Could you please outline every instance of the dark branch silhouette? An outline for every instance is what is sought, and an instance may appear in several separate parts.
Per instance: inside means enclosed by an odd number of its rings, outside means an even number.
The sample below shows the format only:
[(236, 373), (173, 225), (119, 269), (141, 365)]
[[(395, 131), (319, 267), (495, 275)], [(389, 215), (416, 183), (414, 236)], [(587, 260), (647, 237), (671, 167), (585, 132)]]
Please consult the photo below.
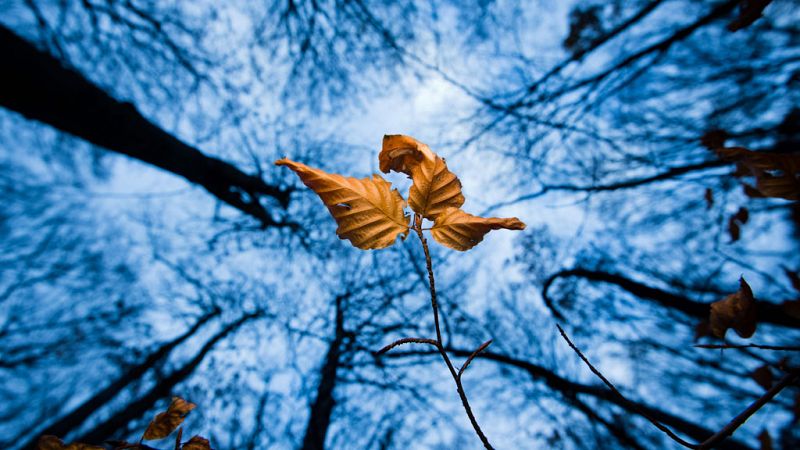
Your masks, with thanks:
[(222, 340), (239, 329), (243, 324), (263, 316), (261, 311), (246, 314), (225, 326), (210, 338), (190, 360), (179, 367), (163, 378), (156, 380), (155, 384), (146, 392), (127, 405), (123, 410), (97, 425), (75, 440), (81, 442), (102, 442), (112, 437), (123, 429), (128, 424), (141, 417), (148, 411), (153, 408), (158, 401), (169, 397), (177, 385), (189, 378), (200, 365), (208, 353)]
[[(476, 357), (525, 371), (533, 380), (544, 381), (548, 387), (564, 395), (567, 399), (574, 398), (579, 395), (586, 395), (622, 408), (629, 412), (643, 411), (660, 422), (668, 425), (694, 439), (704, 439), (714, 434), (712, 431), (681, 417), (643, 403), (622, 399), (615, 395), (607, 389), (601, 386), (583, 384), (571, 381), (542, 366), (525, 360), (500, 353), (485, 351)], [(408, 351), (404, 352), (387, 353), (388, 357), (398, 358), (423, 355), (435, 355), (439, 352), (429, 351)], [(734, 450), (745, 450), (751, 447), (734, 440), (727, 440), (719, 448)], [(464, 349), (447, 347), (446, 351), (457, 356), (468, 357), (474, 352)]]
[(288, 206), (290, 193), (287, 189), (267, 184), (263, 179), (243, 172), (232, 164), (208, 155), (176, 138), (145, 118), (132, 104), (118, 101), (76, 71), (66, 68), (54, 57), (37, 49), (32, 44), (0, 25), (0, 45), (5, 53), (4, 81), (0, 86), (0, 105), (11, 110), (107, 149), (153, 165), (182, 177), (203, 187), (220, 200), (259, 220), (263, 226), (287, 225), (276, 220), (261, 201), (265, 197), (270, 197), (284, 207)]
[(320, 372), (321, 377), (318, 385), (315, 399), (311, 407), (302, 446), (302, 450), (321, 450), (325, 448), (325, 442), (335, 404), (334, 391), (337, 383), (338, 371), (341, 365), (342, 347), (345, 336), (344, 323), (344, 314), (342, 304), (342, 296), (337, 296), (335, 308), (334, 339), (330, 342), (328, 350)]
[(598, 377), (620, 401), (631, 404), (631, 411), (644, 417), (674, 441), (685, 447), (697, 450), (704, 450), (718, 447), (723, 448), (727, 438), (733, 434), (745, 421), (759, 410), (785, 388), (800, 379), (800, 369), (790, 369), (786, 375), (765, 393), (715, 433), (696, 444), (686, 441), (678, 436), (667, 427), (663, 425), (659, 419), (651, 415), (645, 410), (641, 409), (626, 398), (619, 391), (599, 370), (592, 365), (581, 351), (571, 341), (561, 327), (557, 325), (560, 334), (570, 347), (590, 369), (594, 375)]
[(112, 400), (126, 388), (141, 379), (147, 372), (155, 367), (160, 363), (177, 347), (196, 334), (198, 330), (212, 319), (219, 316), (221, 310), (216, 310), (201, 317), (184, 333), (159, 347), (140, 363), (132, 366), (114, 381), (96, 393), (70, 412), (57, 420), (38, 433), (34, 430), (29, 430), (27, 434), (32, 439), (21, 448), (34, 448), (39, 435), (48, 435), (63, 436), (74, 430), (78, 429), (90, 416)]
[[(554, 316), (560, 320), (567, 320), (556, 306), (549, 294), (550, 289), (555, 281), (562, 278), (576, 277), (615, 285), (642, 299), (651, 300), (663, 307), (673, 309), (700, 320), (707, 320), (710, 312), (710, 304), (692, 300), (683, 296), (644, 284), (617, 274), (596, 270), (580, 268), (559, 271), (551, 276), (544, 282), (542, 289), (542, 295), (545, 305), (550, 309)], [(792, 328), (800, 328), (800, 320), (786, 313), (782, 307), (773, 303), (762, 301), (757, 303), (759, 321)]]

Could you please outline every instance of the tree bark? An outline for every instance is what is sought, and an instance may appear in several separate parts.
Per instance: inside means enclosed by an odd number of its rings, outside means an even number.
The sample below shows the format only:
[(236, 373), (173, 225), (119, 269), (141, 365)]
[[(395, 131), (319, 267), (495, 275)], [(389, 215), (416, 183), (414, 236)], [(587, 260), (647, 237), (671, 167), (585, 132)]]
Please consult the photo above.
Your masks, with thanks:
[[(542, 295), (546, 305), (558, 319), (565, 320), (564, 316), (558, 311), (548, 293), (554, 281), (559, 278), (578, 277), (590, 280), (613, 284), (640, 298), (653, 301), (660, 306), (677, 310), (691, 317), (701, 320), (708, 320), (710, 313), (710, 304), (692, 300), (682, 296), (658, 289), (616, 274), (600, 271), (577, 268), (556, 272), (545, 281), (542, 290)], [(758, 308), (758, 321), (792, 328), (800, 328), (800, 321), (786, 313), (780, 305), (765, 301), (761, 301), (756, 303)]]
[(310, 409), (310, 415), (307, 424), (302, 446), (302, 450), (323, 450), (327, 433), (331, 420), (332, 413), (335, 405), (334, 393), (341, 359), (341, 349), (344, 337), (342, 302), (342, 296), (336, 298), (336, 304), (335, 335), (329, 346), (324, 363), (321, 369), (321, 378), (318, 386), (316, 398)]
[(132, 104), (117, 100), (79, 73), (65, 67), (53, 56), (36, 48), (7, 28), (0, 25), (0, 46), (3, 50), (3, 81), (0, 85), (0, 105), (26, 117), (46, 124), (96, 145), (158, 167), (200, 185), (220, 200), (259, 220), (263, 226), (285, 225), (276, 221), (260, 201), (265, 196), (271, 197), (285, 207), (289, 204), (289, 191), (268, 184), (259, 177), (247, 174), (228, 162), (207, 155), (180, 140), (146, 119)]

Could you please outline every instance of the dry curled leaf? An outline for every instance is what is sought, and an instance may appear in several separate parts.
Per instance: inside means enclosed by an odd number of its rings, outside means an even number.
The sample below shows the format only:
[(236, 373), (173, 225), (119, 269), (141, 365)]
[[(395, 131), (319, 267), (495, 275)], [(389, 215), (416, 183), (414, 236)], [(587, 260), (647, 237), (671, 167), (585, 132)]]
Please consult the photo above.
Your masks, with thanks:
[[(800, 154), (787, 154), (764, 152), (755, 152), (742, 147), (715, 148), (714, 150), (720, 158), (727, 161), (737, 162), (737, 175), (751, 175), (756, 177), (756, 189), (762, 196), (782, 198), (789, 200), (800, 200)], [(750, 173), (741, 173), (739, 166), (746, 169)]]
[(428, 146), (409, 136), (403, 135), (385, 135), (383, 139), (382, 149), (379, 155), (379, 166), (381, 171), (385, 173), (392, 171), (400, 172), (410, 176), (413, 167), (426, 159), (431, 160), (435, 159), (435, 156)]
[[(444, 159), (432, 152), (428, 146), (409, 136), (401, 135), (385, 135), (383, 141), (383, 147), (379, 155), (380, 168), (384, 172), (395, 171), (407, 174), (412, 180), (409, 199), (410, 206), (416, 213), (415, 226), (421, 226), (421, 217), (434, 221), (431, 231), (435, 240), (448, 247), (463, 251), (471, 248), (481, 241), (488, 231), (501, 228), (522, 230), (526, 226), (517, 219), (482, 218), (470, 215), (459, 209), (465, 200), (461, 190), (461, 184), (456, 175), (449, 171)], [(284, 158), (274, 163), (280, 166), (286, 166), (298, 174), (303, 183), (318, 194), (338, 224), (337, 233), (341, 239), (349, 239), (354, 246), (363, 249), (376, 249), (388, 247), (394, 243), (398, 235), (407, 236), (411, 228), (403, 211), (405, 201), (396, 189), (392, 189), (390, 183), (375, 174), (373, 178), (357, 179), (329, 173)]]
[(751, 289), (744, 279), (740, 277), (740, 289), (735, 293), (728, 296), (722, 300), (715, 302), (711, 304), (710, 323), (713, 335), (723, 340), (727, 331), (731, 327), (741, 338), (749, 338), (754, 334), (756, 327), (756, 304)]
[(757, 177), (756, 184), (758, 191), (767, 197), (781, 198), (789, 200), (800, 200), (800, 179), (796, 173), (792, 175), (776, 176), (764, 173)]
[(186, 401), (179, 397), (174, 397), (166, 412), (159, 413), (149, 424), (143, 436), (144, 440), (156, 440), (165, 438), (171, 434), (183, 421), (185, 417), (196, 405), (190, 402)]
[(283, 158), (274, 164), (281, 166), (287, 166), (299, 176), (303, 183), (317, 193), (338, 224), (337, 235), (342, 239), (347, 239), (356, 247), (363, 249), (376, 249), (388, 247), (394, 244), (398, 235), (407, 236), (409, 231), (408, 221), (403, 211), (405, 202), (396, 189), (391, 189), (391, 184), (378, 175), (368, 178), (358, 179), (329, 173)]
[(409, 204), (414, 211), (430, 221), (449, 208), (460, 208), (465, 200), (461, 190), (461, 184), (456, 175), (449, 171), (443, 158), (435, 155), (434, 159), (425, 158), (411, 169), (413, 184), (409, 192)]
[(450, 207), (460, 208), (465, 200), (461, 190), (461, 183), (455, 174), (448, 170), (445, 160), (431, 151), (427, 145), (418, 141), (412, 137), (403, 135), (385, 135), (383, 142), (383, 148), (379, 156), (380, 169), (384, 172), (394, 171), (408, 174), (413, 182), (409, 195), (409, 206), (417, 213), (430, 220)]
[(734, 162), (739, 161), (743, 162), (747, 166), (763, 170), (779, 169), (782, 165), (791, 168), (796, 164), (796, 160), (795, 155), (769, 152), (763, 151), (755, 151), (742, 147), (720, 147), (713, 149), (721, 159)]
[(446, 247), (461, 251), (466, 251), (479, 243), (489, 231), (500, 229), (521, 230), (525, 229), (525, 224), (516, 218), (484, 218), (471, 215), (457, 208), (449, 208), (435, 218), (431, 233), (435, 240)]
[(55, 436), (49, 435), (45, 435), (40, 437), (37, 443), (37, 450), (105, 450), (103, 447), (79, 443), (64, 444), (62, 440)]
[(110, 440), (104, 442), (112, 446), (114, 450), (159, 450), (141, 443), (130, 443), (126, 441)]
[(181, 446), (181, 450), (211, 450), (210, 444), (208, 440), (200, 436), (195, 436)]

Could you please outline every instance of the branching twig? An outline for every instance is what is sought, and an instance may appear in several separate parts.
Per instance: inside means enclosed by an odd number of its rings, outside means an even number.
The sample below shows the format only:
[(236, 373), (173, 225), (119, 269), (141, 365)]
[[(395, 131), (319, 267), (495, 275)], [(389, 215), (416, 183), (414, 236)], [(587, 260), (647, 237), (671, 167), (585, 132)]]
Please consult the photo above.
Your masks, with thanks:
[(592, 365), (584, 355), (572, 342), (561, 327), (557, 325), (559, 332), (571, 348), (600, 380), (635, 412), (649, 421), (656, 427), (676, 442), (688, 448), (696, 450), (704, 450), (712, 448), (734, 432), (752, 415), (775, 397), (784, 388), (800, 380), (800, 368), (791, 369), (781, 380), (713, 435), (699, 444), (694, 444), (680, 438), (668, 428), (644, 412), (622, 395), (616, 387), (597, 369)]
[(492, 340), (485, 342), (472, 353), (457, 372), (444, 347), (439, 319), (438, 302), (435, 287), (435, 281), (430, 253), (422, 228), (422, 216), (415, 214), (413, 228), (421, 242), (426, 260), (435, 330), (437, 339), (415, 338), (402, 338), (386, 346), (377, 352), (378, 356), (398, 346), (408, 343), (423, 343), (435, 346), (442, 357), (455, 382), (460, 399), (474, 430), (487, 450), (494, 450), (478, 424), (469, 403), (461, 381), (461, 376), (471, 362), (477, 355), (491, 344)]
[(460, 369), (458, 373), (458, 377), (460, 378), (473, 359), (481, 352), (487, 348), (493, 341), (490, 339), (477, 348), (468, 358), (464, 363)]

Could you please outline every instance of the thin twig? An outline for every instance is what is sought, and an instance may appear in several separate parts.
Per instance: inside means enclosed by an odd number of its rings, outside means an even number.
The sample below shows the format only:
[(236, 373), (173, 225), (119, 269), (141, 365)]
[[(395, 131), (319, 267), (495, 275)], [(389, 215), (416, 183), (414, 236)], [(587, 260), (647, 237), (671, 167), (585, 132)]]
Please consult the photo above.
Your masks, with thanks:
[(757, 411), (770, 401), (782, 390), (786, 387), (800, 380), (800, 369), (795, 368), (785, 375), (782, 379), (763, 395), (755, 401), (720, 430), (697, 447), (699, 449), (709, 449), (729, 436), (751, 416)]
[(409, 343), (415, 343), (430, 344), (437, 348), (453, 378), (460, 398), (473, 428), (487, 450), (494, 450), (478, 424), (469, 403), (461, 381), (461, 376), (474, 358), (491, 344), (492, 340), (486, 341), (472, 353), (457, 372), (445, 349), (443, 342), (439, 318), (439, 313), (432, 262), (428, 245), (423, 233), (422, 222), (422, 216), (415, 214), (413, 228), (420, 240), (424, 252), (429, 282), (431, 300), (436, 336), (436, 340), (424, 338), (410, 337), (399, 339), (379, 350), (375, 355), (380, 355), (398, 346)]
[(616, 387), (597, 369), (593, 366), (579, 349), (574, 345), (560, 325), (556, 325), (561, 335), (573, 350), (590, 369), (606, 386), (635, 412), (649, 421), (656, 427), (676, 442), (688, 448), (696, 450), (705, 450), (713, 447), (732, 434), (737, 429), (751, 416), (760, 409), (786, 387), (800, 380), (800, 368), (791, 369), (781, 380), (713, 435), (701, 443), (694, 444), (684, 440), (679, 437), (667, 427), (651, 417), (622, 395)]
[(409, 337), (400, 339), (384, 347), (377, 352), (378, 355), (385, 353), (394, 348), (404, 344), (412, 343), (429, 344), (434, 346), (438, 348), (439, 346), (437, 342), (433, 339), (421, 338), (415, 338)]
[(477, 348), (467, 359), (464, 363), (460, 369), (458, 373), (458, 377), (460, 378), (473, 359), (481, 352), (487, 348), (493, 341), (490, 339)]
[(428, 273), (431, 298), (431, 302), (434, 318), (437, 347), (453, 378), (460, 398), (463, 406), (476, 433), (487, 450), (494, 450), (478, 424), (470, 406), (461, 381), (460, 374), (457, 373), (450, 359), (445, 350), (443, 345), (439, 320), (438, 306), (435, 285), (435, 281), (430, 253), (426, 240), (422, 232), (422, 217), (416, 214), (413, 227), (422, 245), (426, 260), (426, 264)]
[(630, 407), (634, 411), (651, 422), (657, 428), (666, 434), (671, 438), (680, 444), (686, 447), (695, 449), (697, 446), (684, 440), (678, 436), (668, 428), (639, 409), (636, 405), (621, 394), (618, 389), (595, 368), (582, 353), (572, 342), (568, 337), (560, 325), (556, 325), (561, 335), (567, 342), (572, 349), (583, 361), (597, 377), (601, 379), (606, 386)]
[(698, 344), (693, 346), (697, 348), (710, 349), (737, 349), (754, 348), (767, 350), (784, 351), (800, 351), (800, 346), (779, 346), (756, 344), (732, 345), (734, 344)]

